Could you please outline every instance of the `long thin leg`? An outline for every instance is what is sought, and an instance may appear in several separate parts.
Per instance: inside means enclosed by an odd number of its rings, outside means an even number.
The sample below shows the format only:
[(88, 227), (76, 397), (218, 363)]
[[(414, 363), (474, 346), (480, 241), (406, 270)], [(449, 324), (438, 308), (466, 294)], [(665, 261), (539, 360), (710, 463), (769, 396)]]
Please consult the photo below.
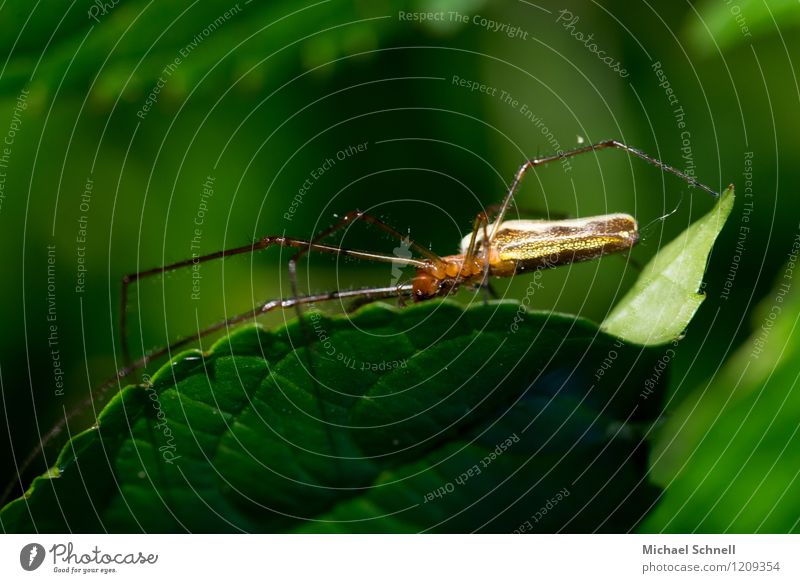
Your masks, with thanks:
[(127, 310), (129, 286), (143, 278), (155, 275), (162, 275), (168, 272), (213, 260), (253, 252), (273, 246), (291, 247), (353, 257), (375, 261), (395, 263), (403, 263), (420, 267), (426, 266), (424, 262), (410, 258), (392, 257), (380, 254), (357, 250), (343, 249), (313, 242), (281, 236), (268, 236), (248, 245), (220, 251), (197, 257), (187, 259), (164, 266), (135, 273), (124, 276), (122, 280), (120, 307), (120, 324), (121, 346), (124, 360), (127, 365), (131, 362), (127, 328)]
[(489, 239), (488, 230), (488, 220), (482, 224), (483, 234), (483, 241), (487, 244), (484, 244), (483, 249), (484, 268), (481, 286), (484, 291), (484, 303), (488, 304), (490, 297), (497, 298), (497, 294), (489, 280), (489, 250), (488, 243)]
[[(352, 314), (359, 309), (365, 306), (385, 298), (386, 297), (364, 296), (360, 298), (357, 298), (348, 305), (345, 310), (347, 314)], [(405, 307), (405, 303), (403, 300), (406, 294), (402, 293), (397, 295), (398, 300), (400, 307)], [(401, 288), (407, 284), (400, 284), (397, 286)]]
[(164, 347), (151, 352), (133, 363), (120, 370), (110, 382), (126, 377), (151, 361), (172, 353), (177, 349), (216, 332), (247, 320), (256, 318), (277, 309), (286, 309), (305, 304), (343, 299), (373, 298), (378, 299), (410, 295), (413, 289), (411, 283), (400, 286), (395, 286), (336, 291), (284, 299), (269, 300), (247, 311), (214, 324), (200, 331), (196, 334), (184, 337)]
[[(486, 212), (480, 212), (476, 217), (475, 222), (474, 220), (470, 243), (465, 254), (464, 263), (465, 264), (475, 258), (478, 245), (478, 241), (477, 237), (479, 232), (483, 229), (485, 237), (486, 230), (489, 220), (488, 216)], [(487, 249), (486, 242), (485, 238), (483, 248), (485, 253)]]
[(502, 204), (501, 209), (495, 221), (491, 234), (491, 240), (495, 237), (500, 223), (504, 218), (510, 206), (512, 200), (526, 172), (532, 168), (578, 155), (609, 148), (617, 148), (642, 159), (651, 164), (684, 180), (689, 184), (700, 188), (715, 197), (720, 196), (717, 192), (685, 173), (656, 159), (641, 151), (616, 140), (607, 140), (596, 144), (588, 145), (572, 150), (541, 158), (530, 160), (524, 163), (517, 172), (510, 188)]

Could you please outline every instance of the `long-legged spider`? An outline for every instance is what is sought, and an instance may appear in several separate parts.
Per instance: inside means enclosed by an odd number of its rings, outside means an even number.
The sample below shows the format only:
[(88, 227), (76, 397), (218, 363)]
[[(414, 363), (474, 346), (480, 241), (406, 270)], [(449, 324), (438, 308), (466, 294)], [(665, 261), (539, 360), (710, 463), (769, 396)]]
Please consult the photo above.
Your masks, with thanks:
[[(608, 140), (548, 156), (526, 161), (519, 169), (493, 220), (484, 212), (478, 213), (471, 233), (461, 241), (460, 252), (454, 255), (440, 256), (413, 241), (377, 218), (357, 210), (347, 213), (335, 224), (308, 241), (284, 236), (266, 236), (249, 245), (224, 250), (127, 275), (122, 280), (120, 322), (121, 346), (126, 365), (116, 376), (122, 378), (153, 360), (212, 333), (278, 309), (297, 308), (300, 317), (300, 306), (326, 301), (350, 299), (362, 302), (390, 298), (407, 298), (417, 302), (448, 295), (463, 286), (483, 286), (490, 277), (509, 277), (529, 270), (555, 267), (597, 258), (603, 255), (627, 251), (637, 243), (639, 236), (637, 221), (628, 214), (618, 213), (566, 220), (504, 220), (522, 180), (529, 169), (574, 156), (609, 148), (621, 149), (717, 197), (718, 193), (687, 174), (617, 140)], [(293, 297), (270, 300), (149, 353), (136, 361), (131, 360), (127, 334), (127, 306), (129, 285), (146, 277), (157, 275), (213, 260), (265, 249), (274, 246), (297, 248), (287, 265)], [(302, 296), (298, 293), (297, 262), (310, 251), (415, 267), (416, 273), (411, 282), (393, 286), (334, 291)], [(325, 239), (358, 220), (366, 222), (405, 242), (419, 257), (406, 258), (324, 244)]]

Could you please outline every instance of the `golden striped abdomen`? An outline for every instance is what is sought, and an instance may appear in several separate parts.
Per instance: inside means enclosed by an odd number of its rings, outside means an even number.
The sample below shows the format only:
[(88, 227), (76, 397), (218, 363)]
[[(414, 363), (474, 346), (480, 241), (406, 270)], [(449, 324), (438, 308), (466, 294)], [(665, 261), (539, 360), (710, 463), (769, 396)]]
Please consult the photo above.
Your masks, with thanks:
[[(635, 218), (626, 214), (612, 214), (576, 219), (551, 221), (531, 220), (511, 220), (500, 224), (489, 251), (492, 275), (504, 276), (528, 270), (547, 268), (593, 259), (606, 254), (622, 252), (631, 248), (638, 240), (638, 228)], [(462, 242), (462, 254), (466, 251), (469, 241), (467, 236)], [(493, 225), (486, 230), (491, 234)]]

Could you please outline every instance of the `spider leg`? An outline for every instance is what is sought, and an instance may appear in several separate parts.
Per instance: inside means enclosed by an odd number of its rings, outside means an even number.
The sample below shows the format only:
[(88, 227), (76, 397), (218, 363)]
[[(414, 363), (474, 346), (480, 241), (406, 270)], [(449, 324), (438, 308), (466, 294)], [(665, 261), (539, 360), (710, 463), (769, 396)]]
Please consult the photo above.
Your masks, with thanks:
[(664, 171), (672, 174), (680, 178), (692, 186), (698, 187), (715, 197), (720, 196), (717, 192), (700, 182), (695, 178), (635, 148), (629, 146), (617, 140), (608, 140), (584, 146), (571, 150), (540, 158), (529, 160), (523, 163), (515, 175), (510, 188), (501, 205), (492, 230), (491, 239), (495, 237), (500, 223), (504, 218), (518, 189), (523, 178), (528, 170), (570, 157), (610, 148), (616, 148), (624, 151), (630, 155), (635, 156)]
[(283, 236), (266, 236), (249, 245), (219, 251), (205, 255), (187, 259), (170, 264), (126, 275), (122, 279), (122, 283), (120, 299), (120, 324), (121, 346), (124, 362), (130, 365), (131, 360), (127, 326), (127, 312), (129, 289), (130, 285), (145, 278), (201, 264), (209, 261), (253, 252), (275, 246), (300, 248), (302, 252), (310, 250), (326, 253), (349, 256), (369, 260), (414, 265), (421, 267), (426, 264), (421, 261), (397, 257), (391, 257), (365, 251), (346, 249)]

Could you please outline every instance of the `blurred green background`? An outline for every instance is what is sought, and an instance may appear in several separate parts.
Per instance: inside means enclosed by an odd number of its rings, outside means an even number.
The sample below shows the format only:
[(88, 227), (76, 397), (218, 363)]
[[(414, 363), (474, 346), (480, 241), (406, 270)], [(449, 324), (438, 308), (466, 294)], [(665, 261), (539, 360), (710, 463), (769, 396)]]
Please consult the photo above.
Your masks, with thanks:
[[(717, 190), (736, 183), (737, 205), (714, 251), (707, 275), (706, 300), (672, 361), (671, 397), (664, 420), (654, 429), (653, 478), (667, 490), (659, 506), (643, 525), (644, 531), (797, 531), (800, 518), (798, 348), (794, 330), (800, 308), (789, 262), (800, 227), (800, 176), (798, 71), (800, 10), (794, 0), (660, 3), (567, 1), (562, 4), (508, 0), (304, 1), (155, 3), (129, 0), (118, 2), (5, 2), (0, 10), (0, 151), (3, 332), (0, 359), (3, 417), (2, 474), (4, 483), (52, 425), (77, 406), (69, 433), (85, 428), (104, 399), (85, 405), (94, 388), (121, 366), (118, 328), (120, 279), (128, 273), (278, 234), (309, 238), (354, 207), (369, 211), (441, 254), (452, 253), (482, 207), (499, 202), (524, 159), (610, 138), (620, 139), (685, 170)], [(544, 216), (629, 212), (648, 228), (632, 256), (639, 264), (713, 205), (711, 198), (621, 152), (609, 151), (552, 165), (527, 178), (517, 203)], [(274, 249), (203, 266), (199, 299), (193, 299), (191, 270), (151, 279), (132, 289), (130, 338), (137, 356), (269, 298), (287, 295), (286, 252)], [(626, 261), (613, 257), (546, 273), (534, 307), (579, 314), (600, 322), (637, 276)], [(320, 257), (301, 270), (302, 292), (392, 283), (392, 267)], [(392, 253), (398, 243), (367, 228), (353, 228), (340, 241), (346, 246)], [(43, 471), (65, 439), (63, 434), (25, 471), (24, 482)], [(528, 282), (522, 277), (497, 285), (505, 297), (521, 298)], [(404, 13), (438, 12), (442, 20), (408, 21)], [(596, 51), (624, 67), (624, 75), (603, 63)], [(486, 85), (485, 91), (470, 91), (459, 79)], [(291, 315), (274, 314), (264, 322), (272, 325)], [(363, 152), (343, 154), (361, 143)], [(305, 182), (307, 191), (291, 206)]]

